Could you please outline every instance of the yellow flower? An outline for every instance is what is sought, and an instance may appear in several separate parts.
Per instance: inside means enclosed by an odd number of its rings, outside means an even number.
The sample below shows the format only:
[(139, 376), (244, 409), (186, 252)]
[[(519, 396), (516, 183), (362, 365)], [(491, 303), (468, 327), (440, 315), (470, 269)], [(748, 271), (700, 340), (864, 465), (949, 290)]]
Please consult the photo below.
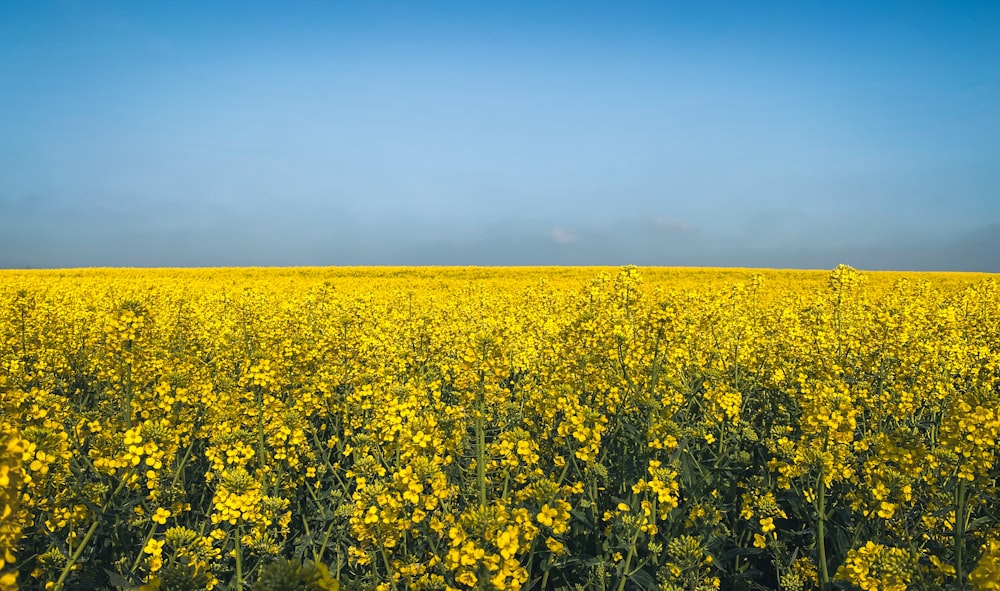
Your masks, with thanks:
[(471, 588), (475, 587), (478, 580), (475, 574), (471, 571), (467, 570), (463, 570), (455, 579), (456, 581), (465, 585)]
[(144, 553), (152, 555), (160, 555), (165, 541), (152, 539), (144, 546)]
[(156, 509), (155, 513), (151, 516), (151, 520), (162, 525), (166, 524), (167, 520), (171, 515), (170, 511), (166, 509), (161, 507)]
[(551, 527), (554, 523), (554, 519), (558, 516), (558, 512), (555, 508), (550, 508), (548, 504), (544, 504), (541, 508), (539, 512), (536, 516), (537, 521), (541, 524)]
[(565, 553), (566, 549), (565, 545), (561, 542), (551, 537), (547, 537), (545, 541), (548, 549), (555, 554), (560, 555)]
[(969, 576), (974, 591), (992, 591), (1000, 589), (1000, 540), (994, 540), (989, 541), (985, 546), (981, 557), (976, 567)]

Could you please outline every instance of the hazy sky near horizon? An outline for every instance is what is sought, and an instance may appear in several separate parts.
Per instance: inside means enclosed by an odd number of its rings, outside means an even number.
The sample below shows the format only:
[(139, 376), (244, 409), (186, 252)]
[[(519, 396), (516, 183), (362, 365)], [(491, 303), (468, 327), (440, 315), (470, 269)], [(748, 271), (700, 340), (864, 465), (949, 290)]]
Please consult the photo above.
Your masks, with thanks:
[(0, 267), (418, 264), (577, 264), (704, 265), (831, 268), (840, 262), (869, 269), (1000, 271), (1000, 8), (998, 2), (728, 2), (716, 1), (400, 2), (158, 2), (41, 0), (0, 3)]

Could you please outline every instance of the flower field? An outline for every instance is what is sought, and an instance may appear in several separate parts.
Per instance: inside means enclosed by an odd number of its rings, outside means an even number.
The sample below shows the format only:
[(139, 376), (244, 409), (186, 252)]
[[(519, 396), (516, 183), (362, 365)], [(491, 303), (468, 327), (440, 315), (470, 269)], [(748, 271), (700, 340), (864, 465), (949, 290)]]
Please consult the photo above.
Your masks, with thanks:
[(290, 589), (751, 590), (861, 589), (887, 591), (1000, 589), (1000, 461), (1000, 283), (995, 275), (864, 273), (842, 266), (827, 272), (687, 269), (497, 268), (247, 269), (0, 271), (0, 589)]

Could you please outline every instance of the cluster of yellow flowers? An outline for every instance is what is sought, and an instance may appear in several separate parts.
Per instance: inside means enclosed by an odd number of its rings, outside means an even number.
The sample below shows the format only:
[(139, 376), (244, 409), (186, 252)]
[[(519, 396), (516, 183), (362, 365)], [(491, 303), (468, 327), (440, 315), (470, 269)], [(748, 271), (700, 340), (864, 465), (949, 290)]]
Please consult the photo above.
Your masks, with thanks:
[(13, 568), (15, 561), (14, 551), (20, 539), (23, 516), (21, 510), (21, 490), (27, 477), (23, 470), (23, 462), (29, 458), (28, 443), (18, 435), (16, 430), (7, 424), (1, 424), (0, 429), (0, 590), (5, 591), (16, 589), (16, 574)]
[(909, 587), (911, 575), (910, 570), (911, 559), (903, 549), (890, 547), (868, 541), (864, 546), (850, 551), (844, 563), (838, 570), (837, 577), (847, 581), (865, 591), (906, 591)]
[(738, 586), (787, 591), (816, 589), (997, 588), (1000, 535), (997, 440), (1000, 432), (1000, 283), (989, 275), (863, 273), (842, 265), (830, 272), (687, 269), (463, 268), (0, 271), (0, 590), (127, 587), (150, 589), (276, 588), (289, 576), (308, 589), (446, 590), (479, 589), (717, 589)]
[(983, 549), (982, 555), (977, 566), (970, 575), (973, 587), (977, 591), (983, 591), (1000, 589), (1000, 540), (993, 539)]

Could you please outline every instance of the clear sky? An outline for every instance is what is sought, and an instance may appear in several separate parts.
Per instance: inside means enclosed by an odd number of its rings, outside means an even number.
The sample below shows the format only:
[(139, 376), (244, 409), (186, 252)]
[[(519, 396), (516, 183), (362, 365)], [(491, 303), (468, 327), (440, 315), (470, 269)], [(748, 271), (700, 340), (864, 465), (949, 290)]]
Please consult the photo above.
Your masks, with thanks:
[(173, 2), (4, 0), (0, 4), (0, 267), (414, 264), (584, 264), (705, 265), (829, 268), (843, 262), (860, 268), (1000, 270), (1000, 2), (556, 1)]

